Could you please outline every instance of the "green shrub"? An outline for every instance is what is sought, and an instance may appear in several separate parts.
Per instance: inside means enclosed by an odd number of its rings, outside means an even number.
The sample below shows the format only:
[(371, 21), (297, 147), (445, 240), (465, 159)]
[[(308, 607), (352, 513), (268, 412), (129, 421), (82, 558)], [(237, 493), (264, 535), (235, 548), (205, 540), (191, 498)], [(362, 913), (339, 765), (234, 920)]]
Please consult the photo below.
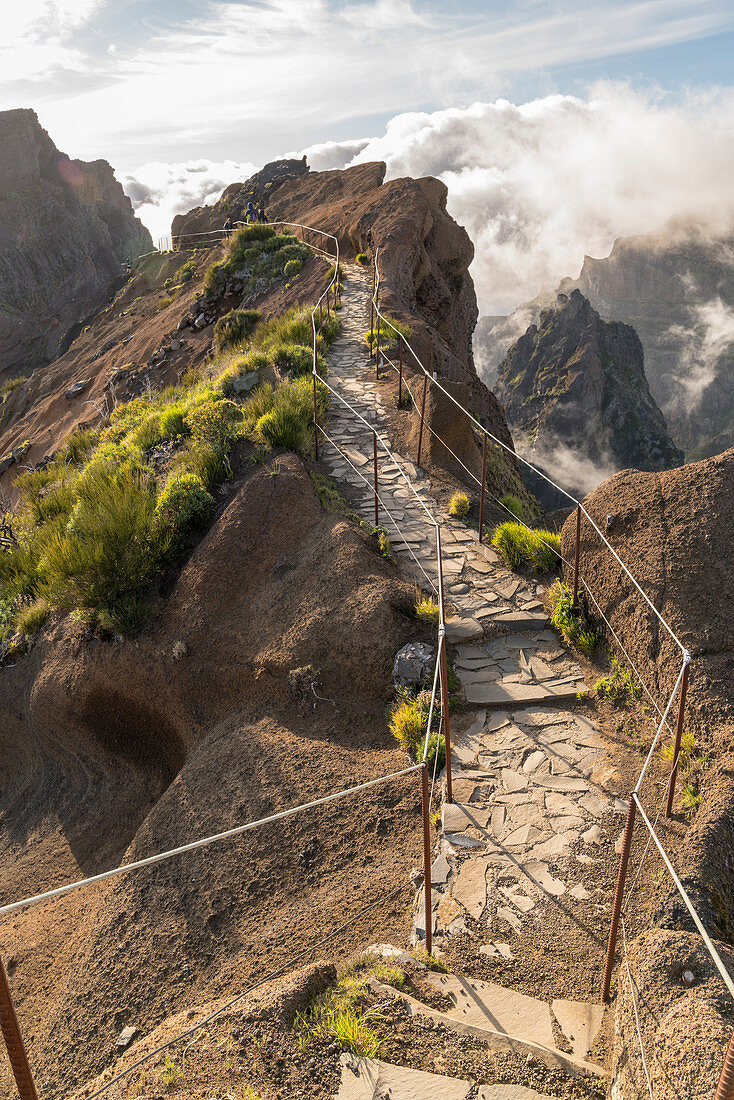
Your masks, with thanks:
[(173, 277), (174, 283), (183, 284), (191, 280), (195, 272), (196, 264), (195, 259), (190, 259), (180, 266)]
[(415, 614), (419, 621), (427, 622), (437, 624), (439, 621), (440, 610), (438, 602), (431, 597), (420, 597), (415, 604)]
[(49, 540), (41, 567), (49, 594), (61, 606), (97, 607), (110, 605), (129, 592), (139, 589), (151, 579), (156, 566), (157, 532), (154, 481), (141, 467), (132, 465), (118, 470), (108, 462), (87, 468), (78, 483), (78, 499), (65, 531), (54, 533)]
[(241, 342), (250, 336), (260, 318), (260, 313), (256, 310), (249, 309), (247, 310), (233, 310), (221, 317), (215, 325), (214, 336), (216, 350), (221, 351), (228, 347)]
[[(313, 352), (311, 347), (295, 344), (283, 344), (275, 351), (275, 361), (277, 365), (288, 370), (292, 377), (297, 377), (305, 375), (311, 375), (313, 370)], [(321, 356), (317, 356), (318, 373), (323, 377), (326, 369), (325, 361)]]
[(371, 353), (376, 349), (377, 336), (379, 331), (380, 350), (389, 351), (397, 347), (398, 333), (406, 339), (410, 338), (412, 331), (410, 326), (400, 321), (391, 314), (384, 314), (384, 320), (380, 319), (378, 325), (365, 332), (363, 339)]
[(186, 410), (182, 403), (167, 407), (158, 417), (158, 425), (161, 437), (173, 441), (177, 440), (189, 433), (189, 429), (186, 419)]
[(303, 260), (293, 258), (287, 261), (284, 266), (284, 275), (290, 278), (299, 274), (303, 266)]
[(364, 266), (368, 266), (371, 262), (370, 256), (364, 253), (360, 252), (355, 257), (355, 262), (360, 265)]
[(242, 413), (237, 405), (216, 393), (212, 393), (193, 407), (187, 416), (192, 436), (195, 441), (223, 449), (239, 434), (238, 426), (242, 418)]
[(200, 477), (193, 473), (189, 472), (174, 477), (166, 484), (161, 492), (156, 505), (156, 513), (168, 528), (178, 534), (205, 523), (215, 500), (206, 489)]
[(641, 693), (641, 688), (630, 670), (620, 663), (616, 657), (611, 657), (611, 670), (608, 675), (599, 679), (594, 686), (594, 690), (598, 697), (611, 702), (618, 706), (623, 706), (639, 698)]
[(259, 435), (272, 447), (278, 447), (293, 451), (300, 452), (306, 449), (306, 428), (298, 411), (285, 405), (278, 405), (263, 415), (257, 422), (256, 429)]
[(505, 507), (510, 513), (518, 519), (527, 523), (531, 522), (539, 513), (538, 509), (532, 506), (529, 501), (522, 500), (514, 494), (506, 493), (499, 498), (499, 503)]
[(550, 617), (550, 622), (562, 635), (567, 642), (574, 645), (590, 658), (597, 642), (596, 633), (580, 607), (574, 611), (573, 602), (573, 596), (568, 586), (558, 579), (550, 588), (549, 595), (553, 605), (553, 610)]
[(227, 241), (227, 249), (230, 257), (236, 263), (242, 260), (243, 255), (250, 249), (253, 243), (266, 241), (276, 237), (276, 232), (271, 226), (263, 224), (255, 224), (238, 228)]
[(17, 632), (25, 636), (30, 637), (39, 631), (49, 618), (51, 611), (50, 604), (44, 599), (40, 599), (27, 607), (22, 609), (15, 618), (15, 628)]
[(219, 261), (211, 264), (205, 273), (202, 285), (203, 293), (208, 296), (212, 296), (216, 294), (220, 286), (225, 282), (230, 269), (227, 261)]
[(324, 278), (327, 283), (331, 283), (336, 279), (337, 284), (341, 284), (346, 281), (346, 276), (342, 263), (337, 264), (335, 263), (330, 266), (325, 274)]
[(175, 299), (171, 296), (157, 300), (156, 307), (158, 310), (162, 310), (170, 305)]
[(499, 525), (495, 530), (492, 537), (492, 543), (508, 567), (515, 569), (524, 564), (529, 564), (539, 572), (553, 571), (560, 559), (560, 535), (541, 528), (532, 532), (522, 524), (509, 521)]
[(458, 492), (453, 495), (449, 504), (449, 514), (453, 517), (463, 519), (469, 514), (471, 507), (471, 503), (466, 493), (462, 492)]

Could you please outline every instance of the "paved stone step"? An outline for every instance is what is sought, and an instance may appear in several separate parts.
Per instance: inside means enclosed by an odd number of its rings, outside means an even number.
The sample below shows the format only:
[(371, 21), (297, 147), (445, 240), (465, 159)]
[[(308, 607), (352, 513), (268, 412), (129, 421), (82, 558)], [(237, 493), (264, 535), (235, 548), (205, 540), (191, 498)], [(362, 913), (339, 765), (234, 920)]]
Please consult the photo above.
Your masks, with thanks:
[(492, 706), (521, 705), (535, 703), (555, 703), (565, 700), (575, 699), (578, 692), (583, 689), (583, 681), (579, 679), (565, 684), (556, 684), (549, 682), (539, 685), (518, 683), (505, 681), (494, 683), (478, 683), (465, 686), (466, 702)]
[[(455, 988), (457, 995), (457, 1008), (446, 1013), (435, 1010), (413, 997), (377, 981), (370, 981), (370, 988), (381, 995), (400, 1001), (412, 1015), (426, 1018), (441, 1024), (460, 1035), (469, 1035), (482, 1041), (491, 1049), (500, 1053), (511, 1052), (523, 1058), (531, 1057), (554, 1069), (559, 1070), (573, 1077), (582, 1076), (605, 1077), (607, 1072), (601, 1066), (560, 1050), (553, 1045), (550, 1009), (548, 1004), (490, 983), (474, 981), (459, 976), (428, 973), (428, 979), (444, 979), (444, 984), (435, 983), (440, 992), (449, 993)], [(550, 1031), (551, 1040), (548, 1045), (528, 1037), (534, 1030), (540, 1035)], [(522, 1027), (525, 1037), (514, 1034), (509, 1029), (515, 1026)], [(531, 1014), (532, 1020), (517, 1012), (522, 1002), (524, 1011)], [(482, 987), (492, 987), (491, 992)], [(547, 1022), (543, 1012), (547, 1012)]]
[(341, 1059), (342, 1078), (336, 1100), (421, 1100), (466, 1100), (470, 1096), (476, 1100), (551, 1100), (547, 1096), (525, 1086), (509, 1084), (481, 1085), (476, 1092), (472, 1082), (392, 1064), (351, 1054), (342, 1054)]

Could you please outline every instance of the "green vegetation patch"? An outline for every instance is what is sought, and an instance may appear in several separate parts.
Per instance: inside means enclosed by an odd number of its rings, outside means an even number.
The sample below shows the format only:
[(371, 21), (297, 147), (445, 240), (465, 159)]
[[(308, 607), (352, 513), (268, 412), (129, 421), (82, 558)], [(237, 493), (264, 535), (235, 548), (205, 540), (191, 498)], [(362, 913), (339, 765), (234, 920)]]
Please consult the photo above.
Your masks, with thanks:
[(260, 313), (253, 309), (242, 310), (233, 310), (219, 318), (214, 329), (215, 350), (220, 351), (240, 343), (250, 336), (260, 318)]
[(374, 1024), (385, 1017), (369, 1005), (368, 981), (372, 978), (400, 989), (405, 981), (405, 974), (400, 968), (379, 963), (373, 956), (365, 955), (357, 959), (341, 976), (335, 986), (313, 998), (305, 1012), (297, 1013), (294, 1026), (301, 1049), (307, 1049), (314, 1039), (335, 1042), (342, 1050), (366, 1057), (375, 1057), (380, 1051), (382, 1041), (374, 1029)]
[(397, 348), (399, 336), (409, 339), (412, 333), (411, 327), (386, 312), (383, 319), (379, 319), (378, 324), (365, 332), (363, 339), (371, 354), (376, 348), (377, 337), (379, 331), (379, 341), (381, 350), (388, 352)]
[(291, 234), (277, 234), (272, 227), (265, 225), (253, 225), (240, 228), (225, 243), (225, 257), (208, 268), (203, 280), (203, 292), (208, 295), (215, 295), (231, 276), (235, 275), (253, 280), (273, 281), (285, 275), (287, 264), (295, 262), (301, 267), (311, 254), (311, 250)]
[(530, 530), (521, 523), (508, 521), (499, 525), (492, 534), (492, 543), (499, 553), (506, 565), (514, 569), (526, 564), (539, 572), (549, 572), (557, 568), (560, 560), (560, 535), (545, 529)]
[(576, 646), (587, 658), (591, 657), (598, 640), (596, 633), (580, 605), (575, 609), (573, 605), (573, 595), (569, 587), (559, 580), (550, 587), (549, 595), (553, 605), (550, 622), (562, 635), (567, 642)]
[(641, 694), (641, 688), (631, 671), (612, 655), (610, 672), (595, 683), (594, 690), (598, 697), (619, 706), (624, 706), (639, 699)]
[[(231, 374), (272, 364), (276, 355), (299, 361), (303, 358), (303, 334), (310, 332), (310, 311), (298, 305), (218, 355), (204, 380), (193, 374), (185, 384), (119, 406), (101, 431), (77, 430), (46, 469), (23, 474), (15, 481), (21, 495), (13, 527), (18, 544), (0, 551), (0, 639), (14, 632), (34, 633), (44, 616), (57, 609), (81, 612), (114, 632), (131, 633), (138, 629), (146, 614), (146, 590), (182, 550), (188, 535), (206, 524), (214, 503), (213, 488), (231, 476), (230, 453), (236, 441), (247, 438), (262, 448), (284, 448), (308, 453), (313, 439), (313, 378), (297, 376), (278, 385), (263, 381), (238, 401), (230, 399)], [(317, 343), (322, 352), (338, 332), (338, 321), (328, 320)], [(326, 411), (328, 394), (322, 383), (317, 384), (317, 408), (320, 418)]]
[[(430, 708), (431, 692), (423, 690), (413, 697), (406, 691), (402, 691), (392, 709), (389, 725), (390, 730), (401, 748), (417, 760), (422, 760), (425, 746), (427, 726)], [(428, 737), (428, 749), (426, 760), (432, 771), (437, 752), (438, 756), (437, 770), (441, 768), (445, 762), (445, 748), (442, 736), (439, 741), (438, 731), (433, 730)], [(434, 716), (438, 713), (438, 706), (434, 706)]]

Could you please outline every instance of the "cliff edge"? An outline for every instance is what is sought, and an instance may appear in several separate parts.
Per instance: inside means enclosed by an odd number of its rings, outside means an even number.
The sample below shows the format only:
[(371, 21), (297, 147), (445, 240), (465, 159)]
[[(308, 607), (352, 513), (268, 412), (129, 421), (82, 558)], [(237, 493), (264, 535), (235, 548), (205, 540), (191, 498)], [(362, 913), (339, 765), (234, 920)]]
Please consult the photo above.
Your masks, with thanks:
[(121, 278), (121, 263), (153, 248), (150, 235), (133, 213), (132, 207), (106, 160), (87, 162), (71, 159), (59, 151), (31, 109), (0, 112), (0, 145), (4, 151), (0, 167), (0, 380), (44, 366), (65, 350), (65, 337), (70, 328), (95, 311), (110, 295)]

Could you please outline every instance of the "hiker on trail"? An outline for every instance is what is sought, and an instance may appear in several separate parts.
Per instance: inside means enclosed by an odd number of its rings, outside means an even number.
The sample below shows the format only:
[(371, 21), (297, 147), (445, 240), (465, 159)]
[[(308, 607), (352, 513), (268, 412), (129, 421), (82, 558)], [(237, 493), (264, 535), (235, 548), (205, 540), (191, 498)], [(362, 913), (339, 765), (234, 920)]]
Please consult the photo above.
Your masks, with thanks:
[(245, 219), (248, 224), (254, 224), (257, 220), (257, 211), (251, 200), (247, 205)]
[(261, 203), (259, 208), (258, 215), (258, 219), (260, 223), (264, 224), (268, 224), (268, 219), (266, 215), (263, 202)]
[(226, 236), (230, 236), (232, 232), (233, 228), (233, 224), (230, 216), (228, 216), (224, 224), (223, 228)]

